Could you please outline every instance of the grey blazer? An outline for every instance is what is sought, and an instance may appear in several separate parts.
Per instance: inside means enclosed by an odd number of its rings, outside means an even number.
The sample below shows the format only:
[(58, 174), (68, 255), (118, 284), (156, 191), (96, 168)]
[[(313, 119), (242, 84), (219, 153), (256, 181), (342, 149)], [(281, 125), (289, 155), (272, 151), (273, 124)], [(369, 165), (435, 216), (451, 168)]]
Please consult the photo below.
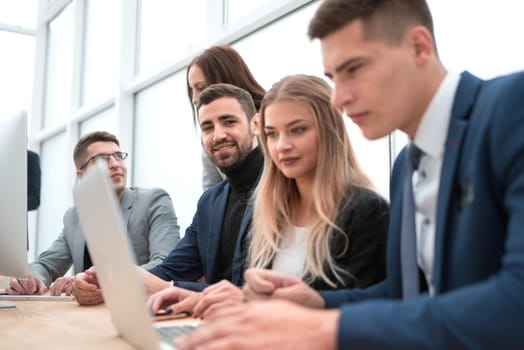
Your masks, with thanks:
[[(124, 220), (127, 224), (128, 237), (136, 258), (137, 264), (149, 269), (161, 263), (179, 241), (179, 228), (170, 197), (163, 189), (147, 189), (131, 187), (125, 189), (120, 203)], [(62, 277), (73, 264), (74, 274), (84, 271), (85, 238), (79, 222), (75, 207), (66, 210), (63, 220), (64, 226), (62, 232), (47, 250), (41, 253), (36, 261), (30, 264), (30, 272), (44, 281), (48, 287), (58, 277)]]
[(202, 185), (204, 192), (216, 184), (227, 178), (214, 164), (209, 158), (205, 151), (202, 149)]

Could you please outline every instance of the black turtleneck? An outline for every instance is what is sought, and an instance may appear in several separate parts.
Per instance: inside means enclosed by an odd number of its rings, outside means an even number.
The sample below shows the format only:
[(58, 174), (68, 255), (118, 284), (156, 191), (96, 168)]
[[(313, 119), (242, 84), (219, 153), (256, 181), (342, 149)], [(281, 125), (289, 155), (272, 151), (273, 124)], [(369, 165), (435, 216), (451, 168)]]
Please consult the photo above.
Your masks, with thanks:
[(253, 191), (257, 183), (263, 167), (263, 156), (260, 147), (255, 147), (239, 166), (225, 173), (229, 184), (231, 188), (228, 198), (222, 227), (218, 259), (218, 266), (220, 279), (226, 279), (231, 280), (232, 276), (232, 264), (236, 243), (244, 213)]

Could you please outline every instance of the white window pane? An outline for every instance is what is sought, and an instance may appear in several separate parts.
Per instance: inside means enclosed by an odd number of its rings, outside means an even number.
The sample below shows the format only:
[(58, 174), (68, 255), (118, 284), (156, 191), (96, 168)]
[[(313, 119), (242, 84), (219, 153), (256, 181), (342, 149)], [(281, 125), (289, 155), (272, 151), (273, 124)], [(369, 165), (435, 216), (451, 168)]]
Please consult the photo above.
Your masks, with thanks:
[(139, 59), (138, 69), (140, 73), (152, 70), (199, 44), (206, 34), (208, 21), (207, 0), (178, 1), (166, 0), (148, 0), (141, 2), (140, 14), (138, 55)]
[(82, 106), (88, 105), (96, 102), (114, 92), (117, 85), (119, 48), (120, 40), (119, 36), (121, 24), (121, 16), (120, 1), (90, 0), (86, 4), (86, 28), (84, 54), (84, 68), (82, 78), (83, 89)]
[(67, 119), (70, 113), (72, 82), (73, 37), (74, 28), (73, 23), (73, 11), (70, 3), (62, 12), (49, 26), (49, 42), (47, 64), (45, 103), (44, 128), (50, 126)]
[(196, 203), (201, 194), (201, 145), (192, 123), (191, 107), (188, 101), (185, 83), (185, 70), (139, 93), (136, 102), (135, 139), (133, 164), (134, 184), (143, 187), (162, 187), (171, 195), (180, 227), (183, 233), (190, 223), (196, 209)]
[(29, 111), (31, 106), (32, 89), (34, 61), (34, 37), (30, 36), (0, 31), (0, 47), (4, 48), (0, 57), (0, 96), (2, 96), (2, 102), (0, 105), (0, 117), (11, 115), (22, 109)]
[(267, 5), (272, 2), (276, 4), (281, 2), (280, 1), (270, 0), (246, 1), (247, 0), (223, 0), (227, 2), (227, 23), (232, 23), (244, 18), (252, 14), (257, 10)]
[(72, 200), (71, 189), (63, 185), (67, 183), (67, 174), (72, 168), (72, 150), (68, 150), (66, 141), (65, 132), (50, 139), (43, 143), (40, 155), (41, 161), (42, 176), (41, 189), (41, 204), (38, 210), (38, 232), (36, 248), (37, 255), (47, 249), (50, 245), (58, 236), (62, 230), (63, 224), (63, 216), (67, 208), (72, 205)]
[[(524, 31), (524, 22), (521, 17), (524, 12), (524, 2), (520, 0), (503, 0), (495, 2), (491, 0), (467, 0), (455, 1), (429, 0), (428, 3), (433, 16), (436, 40), (440, 58), (447, 69), (454, 72), (460, 72), (466, 70), (482, 78), (488, 78), (524, 69), (524, 45), (522, 45), (522, 35)], [(474, 15), (470, 15), (472, 10), (474, 8)]]
[(111, 107), (85, 120), (80, 123), (80, 137), (88, 133), (96, 131), (106, 131), (118, 136), (117, 134), (118, 130), (116, 116), (114, 107)]
[(38, 3), (39, 0), (0, 0), (0, 23), (34, 29), (36, 28), (37, 21)]
[[(315, 41), (311, 42), (307, 35), (307, 25), (319, 4), (315, 3), (300, 10), (262, 29), (233, 45), (245, 60), (257, 80), (268, 90), (274, 83), (284, 76), (299, 73), (310, 74), (323, 77), (323, 70), (319, 42)], [(289, 49), (292, 42), (292, 50)]]
[(349, 137), (357, 158), (364, 171), (374, 184), (376, 190), (386, 198), (389, 198), (390, 165), (389, 138), (388, 136), (376, 140), (370, 141), (364, 137), (359, 127), (355, 124), (346, 115), (344, 118)]

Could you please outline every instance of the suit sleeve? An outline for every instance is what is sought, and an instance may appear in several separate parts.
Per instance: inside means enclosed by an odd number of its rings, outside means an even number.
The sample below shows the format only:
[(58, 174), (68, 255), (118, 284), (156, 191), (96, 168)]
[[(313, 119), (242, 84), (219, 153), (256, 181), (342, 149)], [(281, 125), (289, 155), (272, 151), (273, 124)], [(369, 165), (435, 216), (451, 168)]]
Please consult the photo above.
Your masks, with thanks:
[(72, 223), (71, 216), (73, 214), (72, 209), (69, 209), (63, 217), (64, 226), (63, 230), (57, 238), (46, 251), (42, 252), (36, 260), (29, 265), (29, 269), (32, 274), (44, 281), (44, 283), (48, 286), (55, 280), (65, 274), (71, 266), (73, 262), (70, 247), (70, 242), (67, 241), (67, 232), (72, 232), (74, 229), (71, 224)]
[(178, 244), (164, 260), (162, 263), (149, 270), (153, 274), (167, 281), (177, 281), (181, 280), (188, 281), (195, 281), (204, 275), (199, 248), (197, 230), (197, 213), (193, 219), (191, 225), (187, 228), (184, 236)]
[(149, 261), (141, 266), (146, 269), (151, 268), (161, 263), (169, 253), (172, 248), (175, 247), (179, 240), (179, 228), (170, 196), (163, 190), (154, 190), (151, 202), (147, 209), (147, 217), (149, 229), (148, 241), (149, 245)]

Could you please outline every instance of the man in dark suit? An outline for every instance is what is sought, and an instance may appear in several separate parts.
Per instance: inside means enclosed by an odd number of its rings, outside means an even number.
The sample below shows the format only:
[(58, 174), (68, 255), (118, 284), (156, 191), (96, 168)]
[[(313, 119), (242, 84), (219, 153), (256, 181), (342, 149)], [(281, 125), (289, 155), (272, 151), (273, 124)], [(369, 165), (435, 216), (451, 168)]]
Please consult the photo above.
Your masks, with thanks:
[[(383, 137), (398, 129), (408, 134), (410, 155), (419, 153), (419, 163), (408, 164), (415, 172), (408, 171), (407, 151), (403, 151), (396, 160), (391, 179), (391, 213), (387, 252), (387, 280), (366, 289), (317, 293), (296, 279), (270, 271), (250, 270), (246, 272), (245, 296), (249, 298), (268, 297), (292, 300), (309, 308), (283, 301), (253, 302), (211, 312), (205, 324), (187, 337), (174, 341), (178, 349), (204, 348), (223, 349), (239, 348), (356, 349), (522, 349), (524, 342), (524, 104), (524, 72), (483, 81), (466, 72), (460, 75), (447, 72), (437, 56), (430, 12), (425, 0), (326, 0), (320, 6), (310, 24), (309, 35), (320, 39), (325, 73), (335, 84), (332, 102), (343, 109), (369, 140)], [(412, 252), (403, 244), (411, 231), (413, 235)], [(408, 272), (409, 255), (413, 256), (413, 273)]]
[[(201, 129), (203, 146), (212, 162), (227, 176), (225, 180), (210, 188), (200, 197), (192, 223), (187, 229), (184, 236), (176, 247), (166, 258), (163, 263), (148, 271), (142, 270), (142, 278), (149, 294), (154, 293), (168, 288), (170, 304), (185, 299), (185, 303), (194, 303), (197, 299), (186, 299), (196, 295), (190, 291), (200, 291), (208, 285), (226, 279), (240, 286), (245, 258), (246, 244), (245, 239), (252, 216), (252, 208), (247, 205), (257, 183), (263, 166), (263, 157), (256, 137), (257, 131), (254, 117), (256, 110), (250, 94), (244, 90), (228, 84), (215, 84), (202, 92), (197, 107), (199, 124)], [(90, 291), (93, 287), (84, 282), (95, 281), (95, 275), (90, 272), (91, 276), (77, 277), (74, 294), (81, 304), (91, 304), (100, 301), (91, 298)]]
[(28, 185), (27, 189), (28, 195), (28, 211), (35, 210), (39, 207), (40, 203), (41, 183), (41, 172), (39, 155), (33, 151), (27, 150), (27, 173)]

